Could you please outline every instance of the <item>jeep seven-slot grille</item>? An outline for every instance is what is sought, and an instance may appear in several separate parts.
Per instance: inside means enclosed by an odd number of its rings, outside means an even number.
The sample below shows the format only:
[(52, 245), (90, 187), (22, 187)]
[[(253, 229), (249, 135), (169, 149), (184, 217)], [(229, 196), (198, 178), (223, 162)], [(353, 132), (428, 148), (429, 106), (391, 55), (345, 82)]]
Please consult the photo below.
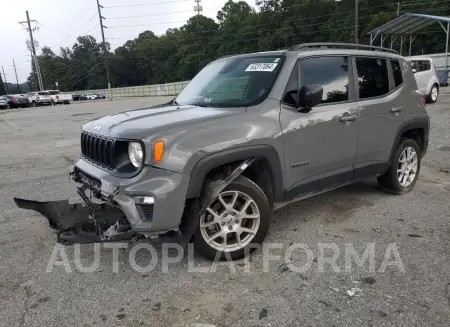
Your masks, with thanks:
[(101, 166), (110, 170), (114, 169), (114, 150), (115, 140), (88, 133), (82, 131), (81, 138), (81, 150), (83, 157), (97, 165)]

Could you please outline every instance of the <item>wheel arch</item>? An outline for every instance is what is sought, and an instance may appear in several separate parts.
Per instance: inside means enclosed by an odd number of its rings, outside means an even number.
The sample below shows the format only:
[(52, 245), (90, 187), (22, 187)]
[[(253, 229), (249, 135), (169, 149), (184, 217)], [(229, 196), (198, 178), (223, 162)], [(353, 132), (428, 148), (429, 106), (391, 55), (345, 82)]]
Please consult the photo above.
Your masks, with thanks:
[[(204, 181), (208, 174), (221, 167), (229, 166), (246, 160), (249, 158), (256, 158), (255, 162), (242, 174), (253, 180), (256, 175), (259, 180), (254, 182), (263, 187), (263, 191), (272, 190), (274, 200), (279, 201), (284, 200), (283, 177), (281, 161), (276, 150), (272, 146), (264, 145), (253, 145), (225, 150), (208, 155), (200, 159), (194, 166), (190, 175), (190, 181), (187, 193), (187, 199), (197, 198), (200, 195)], [(267, 174), (267, 179), (263, 176)]]
[(422, 117), (424, 118), (417, 118), (413, 120), (407, 122), (401, 125), (397, 132), (395, 140), (392, 148), (389, 162), (392, 162), (393, 158), (400, 143), (402, 138), (407, 137), (415, 139), (418, 141), (421, 151), (422, 158), (426, 152), (428, 147), (429, 131), (429, 118)]

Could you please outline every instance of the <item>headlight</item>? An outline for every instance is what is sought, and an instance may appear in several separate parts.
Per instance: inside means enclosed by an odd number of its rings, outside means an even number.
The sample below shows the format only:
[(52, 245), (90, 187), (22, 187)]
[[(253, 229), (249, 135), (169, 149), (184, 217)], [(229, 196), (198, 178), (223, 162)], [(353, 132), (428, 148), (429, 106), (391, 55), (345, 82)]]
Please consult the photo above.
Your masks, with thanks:
[(132, 164), (137, 168), (138, 168), (142, 165), (143, 159), (143, 150), (141, 144), (137, 142), (130, 142), (128, 146), (128, 152), (129, 158)]

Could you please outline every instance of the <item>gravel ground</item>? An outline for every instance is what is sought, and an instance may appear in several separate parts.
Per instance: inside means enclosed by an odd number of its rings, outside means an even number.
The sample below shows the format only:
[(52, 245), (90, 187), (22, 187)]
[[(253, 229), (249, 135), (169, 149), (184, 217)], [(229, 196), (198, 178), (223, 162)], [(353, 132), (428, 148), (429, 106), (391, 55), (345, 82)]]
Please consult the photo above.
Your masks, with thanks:
[[(163, 273), (159, 262), (154, 270), (144, 273), (134, 270), (128, 261), (131, 248), (120, 250), (118, 271), (113, 272), (113, 250), (101, 247), (99, 268), (89, 274), (80, 272), (74, 260), (74, 247), (64, 248), (72, 273), (66, 272), (63, 266), (54, 266), (51, 272), (45, 272), (55, 244), (55, 236), (38, 214), (16, 208), (12, 201), (13, 196), (42, 200), (74, 198), (75, 190), (67, 175), (78, 156), (80, 126), (88, 120), (126, 108), (139, 108), (166, 101), (161, 98), (76, 103), (69, 106), (44, 107), (0, 112), (0, 301), (0, 326), (204, 326), (408, 326), (450, 326), (450, 320), (450, 210), (450, 174), (440, 171), (450, 167), (450, 93), (445, 89), (437, 104), (427, 106), (432, 122), (431, 144), (423, 165), (420, 179), (412, 192), (403, 196), (388, 195), (379, 190), (375, 180), (369, 180), (290, 205), (275, 213), (266, 244), (282, 243), (283, 249), (270, 249), (272, 254), (284, 256), (290, 244), (301, 243), (311, 249), (310, 268), (301, 273), (283, 264), (285, 259), (271, 261), (267, 271), (264, 267), (266, 247), (255, 252), (247, 267), (242, 261), (233, 266), (220, 265), (214, 273), (194, 272), (186, 259), (170, 265), (169, 272)], [(360, 256), (365, 249), (374, 248), (375, 270), (367, 262), (359, 268), (355, 263), (346, 270), (344, 254), (351, 244)], [(341, 252), (334, 269), (327, 263), (321, 272), (319, 247), (333, 246)], [(88, 267), (94, 260), (94, 245), (81, 246), (81, 263)], [(291, 258), (297, 268), (308, 262), (304, 251), (296, 250)], [(212, 263), (196, 257), (191, 262), (196, 270), (210, 268)], [(148, 253), (142, 250), (136, 254), (136, 261), (143, 266), (149, 261)], [(385, 254), (390, 255), (390, 266), (382, 270)], [(161, 258), (161, 241), (155, 241), (156, 254)], [(346, 291), (353, 289), (357, 293), (351, 297)], [(333, 250), (327, 249), (324, 254), (329, 257)]]

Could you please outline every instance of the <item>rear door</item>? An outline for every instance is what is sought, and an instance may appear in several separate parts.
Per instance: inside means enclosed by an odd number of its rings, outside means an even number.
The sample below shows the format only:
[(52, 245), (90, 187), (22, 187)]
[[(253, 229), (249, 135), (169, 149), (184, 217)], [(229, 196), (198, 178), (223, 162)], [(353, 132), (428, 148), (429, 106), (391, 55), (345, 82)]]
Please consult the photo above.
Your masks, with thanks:
[(356, 72), (358, 81), (358, 89), (360, 113), (359, 128), (359, 139), (356, 156), (355, 165), (355, 178), (362, 178), (380, 173), (385, 169), (388, 163), (393, 143), (395, 139), (398, 128), (404, 120), (406, 115), (406, 110), (404, 106), (402, 95), (403, 84), (402, 67), (399, 61), (395, 59), (389, 59), (378, 57), (355, 57)]
[(286, 94), (291, 93), (295, 95), (296, 90), (306, 85), (319, 85), (323, 87), (322, 103), (308, 112), (301, 112), (294, 106), (297, 100), (293, 96), (290, 107), (289, 100), (285, 98), (281, 109), (280, 118), (285, 154), (285, 183), (287, 190), (287, 198), (289, 199), (309, 193), (316, 193), (345, 183), (351, 180), (353, 176), (353, 166), (357, 145), (358, 125), (358, 108), (357, 101), (352, 101), (354, 97), (354, 88), (352, 84), (352, 69), (347, 56), (318, 56), (299, 60), (298, 67), (294, 72), (287, 87)]

